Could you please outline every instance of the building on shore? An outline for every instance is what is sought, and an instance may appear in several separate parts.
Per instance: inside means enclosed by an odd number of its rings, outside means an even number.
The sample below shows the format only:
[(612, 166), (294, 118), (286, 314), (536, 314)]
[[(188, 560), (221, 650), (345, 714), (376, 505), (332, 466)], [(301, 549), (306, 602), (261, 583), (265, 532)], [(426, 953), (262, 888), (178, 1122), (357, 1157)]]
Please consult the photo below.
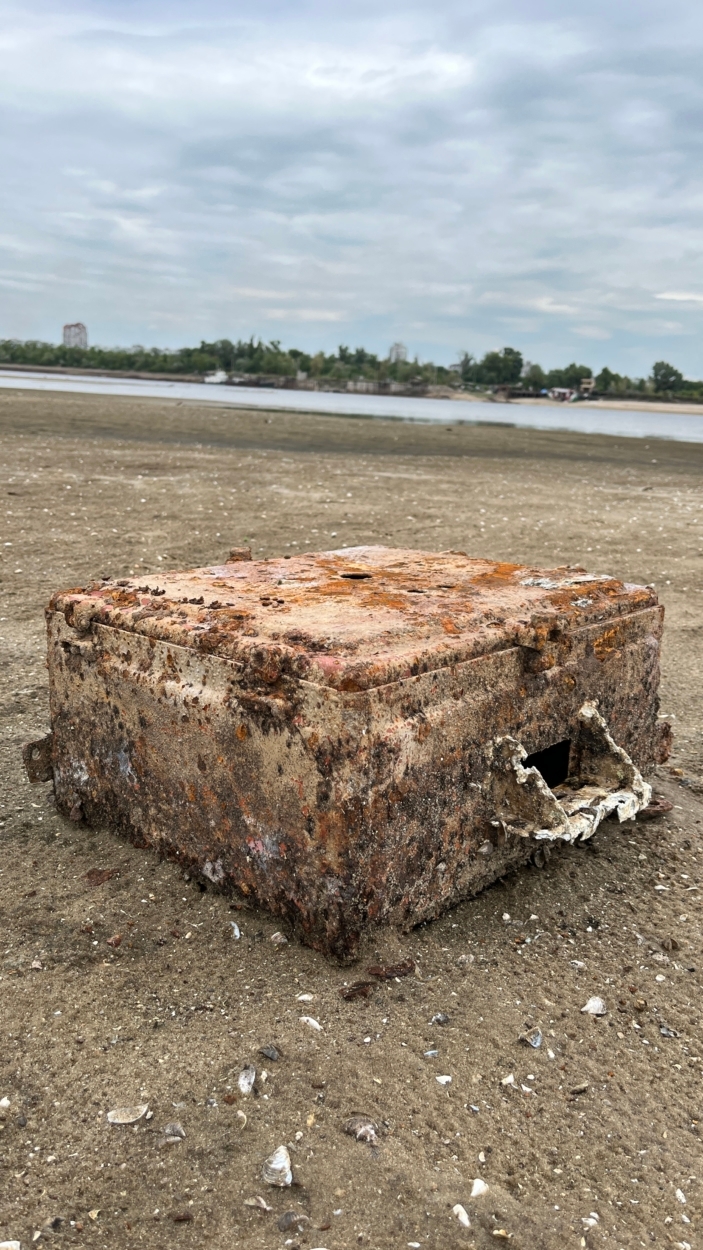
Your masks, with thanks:
[(72, 347), (87, 349), (88, 345), (87, 327), (82, 323), (68, 323), (63, 326), (63, 346)]

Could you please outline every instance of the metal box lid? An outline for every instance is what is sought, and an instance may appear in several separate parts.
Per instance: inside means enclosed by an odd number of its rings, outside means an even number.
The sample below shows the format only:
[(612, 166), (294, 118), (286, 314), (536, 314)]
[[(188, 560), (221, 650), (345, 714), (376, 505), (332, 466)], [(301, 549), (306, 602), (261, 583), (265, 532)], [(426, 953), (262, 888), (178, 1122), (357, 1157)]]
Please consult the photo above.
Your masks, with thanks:
[(69, 626), (87, 633), (94, 622), (238, 662), (243, 680), (273, 684), (286, 676), (346, 691), (362, 691), (517, 645), (543, 650), (549, 641), (579, 629), (658, 604), (652, 588), (622, 583), (614, 578), (564, 566), (549, 570), (473, 558), (459, 551), (431, 552), (369, 546), (256, 561), (243, 560), (193, 570), (102, 582), (53, 595), (49, 608), (63, 612)]

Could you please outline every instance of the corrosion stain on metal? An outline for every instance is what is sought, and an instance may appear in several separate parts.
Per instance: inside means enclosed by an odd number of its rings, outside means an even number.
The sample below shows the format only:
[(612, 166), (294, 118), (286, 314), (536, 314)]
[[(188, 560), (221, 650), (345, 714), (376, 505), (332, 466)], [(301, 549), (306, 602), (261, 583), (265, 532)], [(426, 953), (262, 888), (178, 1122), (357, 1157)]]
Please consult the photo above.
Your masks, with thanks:
[[(616, 787), (634, 793), (639, 784), (617, 753), (623, 751), (631, 769), (647, 771), (667, 748), (657, 717), (662, 609), (651, 589), (567, 568), (544, 570), (474, 559), (460, 552), (433, 553), (369, 547), (261, 561), (240, 558), (208, 568), (93, 585), (56, 594), (48, 607), (53, 766), (58, 806), (67, 813), (79, 804), (86, 820), (118, 826), (139, 844), (153, 846), (286, 917), (306, 942), (343, 958), (353, 957), (364, 925), (383, 922), (408, 927), (432, 917), (532, 856), (548, 828), (557, 837), (586, 836), (596, 806), (605, 810)], [(542, 795), (550, 819), (531, 827), (514, 800), (536, 784), (521, 757), (566, 742), (571, 764), (565, 792), (545, 787), (559, 811)], [(597, 703), (596, 721), (583, 708)], [(576, 794), (584, 779), (593, 793)]]

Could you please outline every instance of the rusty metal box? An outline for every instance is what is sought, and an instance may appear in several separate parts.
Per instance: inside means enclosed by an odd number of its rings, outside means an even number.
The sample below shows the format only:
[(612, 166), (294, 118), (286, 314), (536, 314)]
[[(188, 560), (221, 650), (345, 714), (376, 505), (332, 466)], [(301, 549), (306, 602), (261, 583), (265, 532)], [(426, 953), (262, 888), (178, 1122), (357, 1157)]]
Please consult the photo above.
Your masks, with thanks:
[(649, 801), (650, 789), (640, 774), (666, 755), (666, 733), (657, 719), (662, 609), (651, 589), (564, 567), (549, 571), (470, 558), (465, 554), (368, 547), (252, 562), (242, 559), (212, 567), (95, 585), (55, 594), (47, 611), (52, 734), (44, 749), (34, 745), (34, 769), (52, 769), (60, 811), (114, 827), (286, 918), (305, 941), (340, 958), (352, 958), (365, 925), (384, 922), (407, 928), (430, 918), (557, 842), (583, 839), (611, 812), (625, 819)]

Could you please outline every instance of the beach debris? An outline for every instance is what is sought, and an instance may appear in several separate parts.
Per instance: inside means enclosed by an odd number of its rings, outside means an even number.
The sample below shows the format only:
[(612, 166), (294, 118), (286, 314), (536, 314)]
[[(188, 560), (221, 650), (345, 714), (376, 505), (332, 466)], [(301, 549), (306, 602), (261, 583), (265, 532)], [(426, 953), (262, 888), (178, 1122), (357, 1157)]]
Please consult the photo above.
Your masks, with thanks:
[(96, 867), (91, 869), (84, 875), (84, 879), (90, 887), (94, 888), (104, 884), (118, 873), (119, 869), (115, 868), (109, 869), (99, 869)]
[(596, 1227), (599, 1222), (599, 1215), (595, 1212), (590, 1212), (588, 1217), (581, 1217), (581, 1222), (585, 1231)]
[(680, 949), (680, 945), (676, 939), (672, 937), (666, 937), (661, 942), (661, 946), (664, 951), (675, 951)]
[(514, 1074), (510, 1073), (501, 1079), (501, 1085), (508, 1087), (514, 1087), (516, 1084)]
[(438, 1012), (432, 1017), (429, 1023), (432, 1025), (436, 1024), (439, 1025), (444, 1026), (450, 1023), (450, 1018), (445, 1012)]
[(539, 1027), (535, 1027), (521, 1034), (520, 1033), (518, 1040), (524, 1044), (536, 1049), (542, 1045), (543, 1037), (542, 1033)]
[(507, 1240), (512, 1238), (512, 1234), (503, 1228), (492, 1230), (492, 1236), (496, 1238), (503, 1239)]
[(475, 957), (473, 954), (463, 954), (457, 957), (456, 964), (460, 967), (465, 967), (469, 966), (474, 963)]
[(30, 966), (32, 970), (43, 970), (43, 966), (39, 958), (32, 959), (32, 961)]
[(0, 1100), (0, 1109), (5, 1110), (9, 1108), (11, 1104), (11, 1100), (8, 1097), (4, 1096)]
[(0, 1250), (21, 1250), (21, 1245), (20, 1241), (16, 1240), (8, 1240), (0, 1242)]
[(589, 1082), (583, 1082), (571, 1088), (569, 1092), (573, 1096), (577, 1096), (581, 1094), (586, 1092), (589, 1088)]
[(339, 993), (342, 998), (347, 1001), (352, 1001), (363, 998), (368, 998), (376, 987), (374, 982), (368, 981), (359, 981), (347, 986), (340, 987)]
[(301, 1002), (312, 1002), (314, 999), (314, 995), (308, 992), (304, 992), (296, 996), (296, 1001)]
[(283, 946), (288, 944), (288, 940), (286, 936), (280, 931), (276, 931), (270, 938), (271, 943), (278, 946)]
[(378, 1145), (378, 1136), (379, 1128), (377, 1123), (372, 1119), (366, 1115), (359, 1113), (355, 1113), (346, 1121), (343, 1127), (345, 1133), (353, 1137), (358, 1141), (366, 1142), (371, 1145)]
[(283, 1232), (292, 1231), (298, 1233), (304, 1233), (306, 1225), (311, 1222), (308, 1216), (301, 1212), (291, 1211), (287, 1211), (281, 1215), (277, 1221), (277, 1228)]
[(262, 1178), (269, 1185), (280, 1187), (290, 1186), (292, 1182), (292, 1173), (290, 1155), (285, 1145), (281, 1145), (265, 1160), (262, 1169)]
[(149, 1109), (148, 1104), (139, 1104), (132, 1106), (126, 1106), (114, 1109), (107, 1113), (107, 1120), (110, 1124), (117, 1125), (125, 1125), (134, 1123), (146, 1115)]
[(578, 971), (583, 970), (586, 966), (585, 962), (574, 959), (569, 961), (571, 967), (572, 967)]
[(511, 922), (511, 917), (510, 913), (505, 912), (502, 914), (502, 918), (503, 922), (507, 924)]
[(415, 970), (415, 963), (412, 959), (393, 965), (376, 965), (368, 966), (366, 970), (368, 974), (380, 980), (387, 980), (405, 977), (412, 974)]
[(121, 945), (122, 941), (122, 935), (118, 933), (107, 939), (107, 945), (114, 949), (116, 949)]
[(194, 1218), (193, 1214), (189, 1209), (185, 1209), (172, 1213), (171, 1217), (174, 1222), (179, 1223), (183, 1223), (192, 1222)]
[(163, 1144), (176, 1144), (185, 1139), (186, 1134), (180, 1122), (169, 1122), (163, 1128)]
[(241, 931), (237, 923), (233, 921), (230, 921), (230, 925), (232, 930), (232, 936), (234, 940), (240, 940), (241, 936)]
[(683, 1192), (680, 1188), (677, 1188), (675, 1192), (675, 1196), (678, 1202), (683, 1205), (686, 1205), (687, 1200)]
[(281, 1053), (277, 1047), (273, 1044), (266, 1044), (260, 1048), (258, 1053), (273, 1062), (278, 1062), (281, 1057)]
[(607, 1012), (606, 1004), (603, 999), (597, 996), (592, 996), (582, 1008), (581, 1013), (585, 1013), (597, 1017), (604, 1016)]
[(247, 1095), (252, 1092), (256, 1078), (256, 1068), (250, 1064), (245, 1066), (239, 1074), (237, 1082), (239, 1090), (243, 1095)]
[(237, 1118), (242, 1122), (241, 1125), (242, 1130), (246, 1127), (247, 1121), (247, 1117), (245, 1113), (239, 1108), (236, 1113)]
[(322, 1031), (322, 1027), (316, 1019), (310, 1016), (301, 1016), (299, 1021), (316, 1031)]
[(258, 1195), (244, 1200), (244, 1205), (258, 1209), (267, 1212), (271, 1212), (274, 1208), (266, 1203), (265, 1199)]
[(469, 1217), (465, 1209), (461, 1204), (457, 1203), (452, 1209), (452, 1213), (456, 1216), (460, 1224), (465, 1228), (471, 1228), (471, 1223)]
[(438, 1057), (439, 1053), (438, 1049), (433, 1048), (428, 1050), (424, 1052), (424, 1057), (429, 1058), (434, 1058)]
[(653, 795), (648, 805), (640, 810), (637, 814), (637, 820), (653, 820), (669, 812), (673, 809), (673, 804), (661, 794)]
[(488, 1193), (489, 1187), (485, 1181), (481, 1178), (475, 1178), (472, 1183), (472, 1188), (470, 1197), (473, 1199), (483, 1196)]
[(659, 1030), (662, 1037), (667, 1038), (678, 1038), (680, 1035), (678, 1031), (665, 1024), (660, 1024)]
[(452, 1082), (452, 1078), (451, 1075), (438, 1075), (435, 1079), (440, 1085), (445, 1086)]

